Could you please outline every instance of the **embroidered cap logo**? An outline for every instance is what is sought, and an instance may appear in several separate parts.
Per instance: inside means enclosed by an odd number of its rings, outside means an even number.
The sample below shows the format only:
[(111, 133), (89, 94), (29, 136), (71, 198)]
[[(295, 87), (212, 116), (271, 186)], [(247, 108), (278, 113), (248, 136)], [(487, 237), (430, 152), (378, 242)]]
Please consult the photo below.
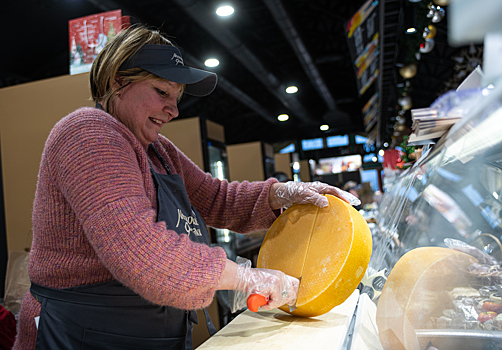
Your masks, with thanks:
[(177, 66), (180, 62), (181, 65), (184, 65), (182, 57), (178, 55), (175, 53), (173, 53), (173, 55), (171, 59), (172, 61), (174, 58)]

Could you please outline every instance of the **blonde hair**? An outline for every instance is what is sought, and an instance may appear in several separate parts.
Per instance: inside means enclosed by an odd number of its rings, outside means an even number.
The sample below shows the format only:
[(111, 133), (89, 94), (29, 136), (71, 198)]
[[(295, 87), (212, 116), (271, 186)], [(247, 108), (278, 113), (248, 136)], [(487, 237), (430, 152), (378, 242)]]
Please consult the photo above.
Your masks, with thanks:
[[(119, 90), (125, 87), (129, 83), (151, 79), (164, 81), (166, 80), (157, 76), (140, 68), (135, 68), (119, 71), (119, 68), (125, 60), (135, 54), (144, 44), (165, 45), (175, 46), (171, 41), (166, 38), (157, 30), (151, 30), (142, 25), (135, 25), (121, 31), (113, 40), (108, 43), (93, 62), (90, 73), (90, 83), (91, 95), (94, 102), (101, 102), (108, 113), (113, 114), (113, 102)], [(116, 76), (120, 77), (122, 81), (126, 83), (117, 89), (112, 89)], [(182, 93), (184, 90), (185, 85), (182, 85)]]

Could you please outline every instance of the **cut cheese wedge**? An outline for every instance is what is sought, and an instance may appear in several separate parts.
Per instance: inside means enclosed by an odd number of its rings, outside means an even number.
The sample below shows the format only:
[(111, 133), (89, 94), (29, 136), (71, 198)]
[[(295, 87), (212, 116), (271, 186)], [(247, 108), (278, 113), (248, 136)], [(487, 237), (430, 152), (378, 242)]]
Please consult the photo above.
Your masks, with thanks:
[(418, 338), (415, 333), (415, 329), (423, 329), (432, 328), (431, 317), (443, 316), (442, 311), (450, 307), (450, 298), (446, 292), (456, 287), (468, 285), (468, 266), (477, 260), (469, 255), (450, 249), (438, 247), (425, 247), (414, 249), (402, 256), (392, 270), (386, 282), (379, 298), (376, 319), (381, 343), (384, 349), (395, 349), (418, 350), (425, 349), (430, 339), (425, 337)]
[(267, 233), (262, 244), (257, 263), (257, 267), (279, 270), (291, 276), (301, 279), (295, 310), (291, 312), (286, 305), (280, 309), (296, 316), (312, 317), (322, 315), (343, 302), (349, 297), (361, 281), (370, 259), (372, 246), (371, 234), (368, 226), (362, 215), (349, 204), (331, 195), (327, 195), (329, 206), (324, 208), (320, 208), (311, 204), (293, 205), (278, 217)]

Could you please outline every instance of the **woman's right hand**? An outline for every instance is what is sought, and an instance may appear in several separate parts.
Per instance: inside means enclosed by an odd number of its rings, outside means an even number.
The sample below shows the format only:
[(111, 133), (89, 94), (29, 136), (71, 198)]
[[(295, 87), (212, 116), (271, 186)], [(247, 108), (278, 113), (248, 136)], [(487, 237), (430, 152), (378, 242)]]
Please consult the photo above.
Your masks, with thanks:
[(280, 271), (260, 268), (251, 268), (250, 264), (244, 264), (240, 263), (237, 269), (237, 281), (235, 289), (244, 292), (247, 297), (252, 294), (259, 294), (269, 299), (268, 303), (260, 308), (264, 310), (268, 310), (276, 308), (286, 304), (291, 306), (295, 304), (299, 286), (299, 279), (287, 275)]

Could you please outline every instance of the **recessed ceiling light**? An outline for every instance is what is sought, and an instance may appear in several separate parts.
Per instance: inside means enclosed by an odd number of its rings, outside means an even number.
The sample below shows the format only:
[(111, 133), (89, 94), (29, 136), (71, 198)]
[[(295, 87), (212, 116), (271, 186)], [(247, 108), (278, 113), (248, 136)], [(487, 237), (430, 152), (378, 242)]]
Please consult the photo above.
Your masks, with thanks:
[(232, 15), (234, 12), (234, 8), (230, 6), (221, 6), (216, 10), (216, 14), (219, 16), (223, 16), (221, 17)]
[(297, 92), (298, 90), (299, 89), (295, 86), (290, 86), (286, 88), (286, 92), (289, 94), (292, 94)]
[(219, 65), (219, 61), (217, 59), (211, 58), (212, 59), (208, 59), (205, 61), (205, 65), (208, 67), (215, 67)]
[(287, 121), (289, 118), (290, 117), (286, 114), (282, 114), (280, 115), (276, 118), (280, 121)]
[(321, 125), (320, 128), (320, 130), (325, 131), (327, 131), (329, 128), (329, 126), (325, 124), (326, 125)]
[(408, 28), (406, 31), (407, 34), (411, 34), (416, 33), (416, 28), (410, 27), (412, 28)]

